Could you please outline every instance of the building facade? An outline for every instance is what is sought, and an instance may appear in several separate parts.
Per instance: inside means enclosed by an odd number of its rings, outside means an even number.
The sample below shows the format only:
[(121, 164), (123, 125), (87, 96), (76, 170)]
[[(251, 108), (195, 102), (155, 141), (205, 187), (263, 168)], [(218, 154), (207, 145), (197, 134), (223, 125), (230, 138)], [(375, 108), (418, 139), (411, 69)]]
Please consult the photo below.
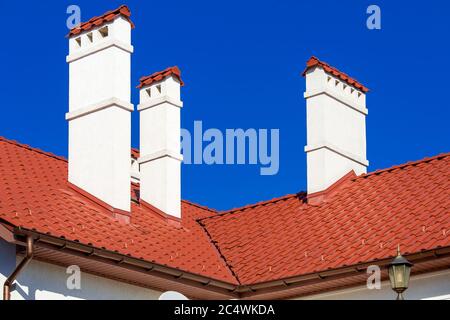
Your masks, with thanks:
[(159, 299), (164, 292), (175, 291), (190, 299), (395, 299), (388, 282), (387, 269), (399, 246), (403, 255), (413, 263), (410, 287), (404, 295), (410, 299), (450, 299), (450, 154), (443, 154), (369, 173), (366, 149), (366, 95), (369, 89), (353, 78), (315, 57), (308, 60), (303, 75), (306, 80), (307, 141), (305, 148), (307, 160), (307, 190), (232, 210), (218, 211), (181, 199), (180, 113), (184, 107), (181, 98), (183, 82), (180, 69), (173, 67), (142, 77), (139, 84), (140, 149), (131, 149), (131, 114), (135, 109), (130, 100), (131, 87), (130, 72), (132, 51), (131, 32), (134, 27), (129, 9), (122, 6), (82, 24), (68, 33), (69, 53), (66, 59), (69, 66), (69, 106), (66, 116), (69, 126), (68, 159), (4, 138), (0, 138), (0, 280), (4, 299)]

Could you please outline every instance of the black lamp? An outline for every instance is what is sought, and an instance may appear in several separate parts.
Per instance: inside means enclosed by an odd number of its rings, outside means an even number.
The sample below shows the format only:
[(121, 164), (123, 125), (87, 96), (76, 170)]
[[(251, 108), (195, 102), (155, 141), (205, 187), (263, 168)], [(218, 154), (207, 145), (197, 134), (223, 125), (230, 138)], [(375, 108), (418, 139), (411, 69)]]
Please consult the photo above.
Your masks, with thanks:
[(400, 248), (398, 245), (397, 251), (397, 255), (392, 261), (389, 265), (389, 275), (391, 287), (397, 294), (397, 300), (404, 300), (402, 293), (408, 288), (411, 268), (414, 265), (410, 262), (400, 254)]

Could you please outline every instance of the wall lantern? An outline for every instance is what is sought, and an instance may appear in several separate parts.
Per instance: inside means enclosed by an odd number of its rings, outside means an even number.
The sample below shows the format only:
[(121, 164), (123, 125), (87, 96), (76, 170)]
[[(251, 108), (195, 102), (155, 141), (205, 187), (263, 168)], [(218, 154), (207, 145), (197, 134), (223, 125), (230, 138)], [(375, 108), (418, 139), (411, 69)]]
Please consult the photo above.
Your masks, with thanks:
[(411, 268), (414, 265), (410, 262), (400, 254), (400, 248), (398, 245), (397, 251), (397, 255), (388, 266), (389, 268), (389, 276), (391, 287), (397, 294), (397, 300), (404, 300), (402, 293), (408, 288)]

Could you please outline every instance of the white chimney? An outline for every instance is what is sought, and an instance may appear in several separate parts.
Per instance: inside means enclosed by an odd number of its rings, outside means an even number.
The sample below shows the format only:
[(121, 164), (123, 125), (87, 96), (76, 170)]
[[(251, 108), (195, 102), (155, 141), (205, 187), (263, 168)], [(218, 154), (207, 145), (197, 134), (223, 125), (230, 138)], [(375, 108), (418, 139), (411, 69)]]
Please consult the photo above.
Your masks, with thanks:
[(180, 97), (180, 88), (183, 84), (178, 67), (172, 67), (165, 70), (140, 79), (140, 103), (138, 107), (140, 114), (140, 156), (139, 160), (140, 174), (140, 199), (146, 202), (167, 214), (177, 217), (181, 217), (181, 165), (182, 157), (180, 153), (180, 111), (182, 104)]
[(316, 58), (312, 57), (307, 63), (307, 66), (303, 74), (306, 78), (306, 91), (304, 95), (306, 100), (307, 116), (307, 143), (305, 150), (307, 157), (307, 189), (309, 195), (326, 189), (352, 170), (358, 175), (366, 172), (369, 163), (366, 158), (366, 133), (365, 118), (368, 113), (365, 100), (368, 89), (350, 77)]
[(131, 113), (133, 106), (130, 102), (130, 62), (133, 49), (131, 42), (131, 30), (133, 25), (129, 18), (131, 13), (126, 6), (122, 6), (90, 20), (69, 32), (69, 54), (66, 59), (69, 66), (69, 111), (66, 115), (69, 125), (69, 159), (68, 178), (69, 182), (96, 197), (115, 209), (130, 211), (130, 160), (131, 138)]

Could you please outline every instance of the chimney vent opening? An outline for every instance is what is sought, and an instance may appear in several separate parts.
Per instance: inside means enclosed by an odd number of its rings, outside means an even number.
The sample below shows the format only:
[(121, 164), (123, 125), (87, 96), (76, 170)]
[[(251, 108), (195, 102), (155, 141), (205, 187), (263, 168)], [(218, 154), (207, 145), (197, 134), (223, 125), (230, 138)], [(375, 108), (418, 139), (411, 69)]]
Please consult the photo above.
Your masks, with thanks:
[(93, 41), (93, 36), (92, 32), (91, 32), (87, 34), (87, 37), (90, 43), (94, 42)]
[(108, 27), (109, 26), (104, 26), (106, 27), (101, 27), (103, 28), (99, 29), (99, 32), (102, 37), (103, 38), (108, 37), (109, 32)]
[(145, 91), (150, 99), (151, 97), (151, 88), (146, 89)]
[(160, 84), (156, 86), (156, 88), (159, 94), (161, 93), (162, 89), (161, 90), (161, 85)]
[(75, 39), (75, 41), (78, 45), (78, 47), (81, 47), (81, 37), (79, 37)]

